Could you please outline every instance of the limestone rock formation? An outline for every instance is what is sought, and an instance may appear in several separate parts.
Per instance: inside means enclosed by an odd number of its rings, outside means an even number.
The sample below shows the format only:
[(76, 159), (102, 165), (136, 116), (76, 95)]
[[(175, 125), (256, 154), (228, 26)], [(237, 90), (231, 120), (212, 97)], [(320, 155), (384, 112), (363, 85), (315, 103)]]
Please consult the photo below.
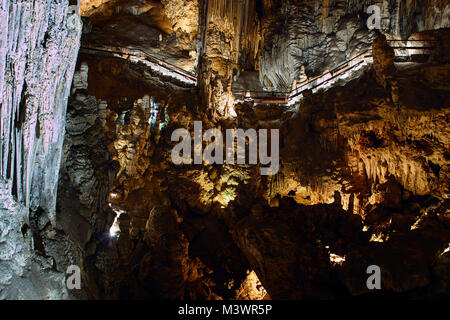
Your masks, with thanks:
[[(175, 299), (196, 300), (401, 298), (416, 299), (448, 298), (450, 293), (449, 270), (450, 221), (449, 204), (449, 40), (449, 1), (233, 0), (80, 0), (79, 17), (74, 1), (0, 1), (0, 132), (0, 299)], [(261, 175), (262, 163), (212, 163), (191, 161), (177, 166), (171, 157), (176, 142), (172, 135), (179, 128), (194, 132), (194, 121), (202, 121), (202, 134), (210, 128), (225, 133), (228, 128), (266, 132), (269, 141), (279, 129), (279, 165), (275, 175)], [(80, 267), (82, 290), (68, 290), (66, 269), (72, 265)], [(381, 11), (381, 30), (368, 30), (369, 5), (377, 5)], [(367, 287), (368, 266), (381, 268), (381, 291)], [(211, 145), (205, 141), (191, 145), (192, 154)]]
[(65, 289), (63, 269), (54, 268), (55, 261), (64, 257), (53, 257), (51, 252), (42, 251), (42, 230), (57, 227), (55, 210), (57, 189), (65, 123), (66, 108), (76, 62), (76, 53), (80, 45), (81, 27), (81, 20), (79, 16), (70, 12), (67, 0), (57, 4), (51, 0), (24, 1), (15, 1), (3, 0), (0, 4), (0, 87), (1, 124), (0, 161), (2, 199), (2, 210), (0, 216), (2, 223), (2, 252), (3, 256), (0, 262), (2, 273), (2, 281), (0, 285), (0, 296), (4, 298), (62, 298)]

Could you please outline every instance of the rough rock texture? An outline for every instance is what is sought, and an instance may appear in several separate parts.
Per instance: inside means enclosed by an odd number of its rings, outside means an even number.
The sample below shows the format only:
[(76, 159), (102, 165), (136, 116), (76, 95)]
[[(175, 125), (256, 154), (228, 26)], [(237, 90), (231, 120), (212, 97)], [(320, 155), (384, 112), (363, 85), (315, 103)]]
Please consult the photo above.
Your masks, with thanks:
[[(0, 262), (2, 277), (0, 288), (0, 298), (62, 298), (65, 290), (64, 275), (60, 272), (65, 272), (64, 265), (59, 264), (60, 259), (66, 259), (61, 253), (56, 254), (53, 242), (59, 237), (55, 229), (56, 225), (55, 205), (65, 122), (66, 107), (76, 61), (76, 54), (79, 48), (81, 29), (81, 18), (68, 12), (68, 1), (58, 2), (48, 0), (28, 1), (13, 1), (5, 0), (0, 2), (0, 70), (1, 142), (0, 147), (1, 157), (0, 164), (2, 192), (1, 210), (2, 258)], [(48, 240), (48, 248), (44, 243)], [(64, 245), (60, 243), (64, 253)]]
[[(2, 2), (2, 43), (1, 83), (2, 177), (0, 196), (0, 298), (188, 299), (257, 299), (444, 298), (449, 298), (449, 250), (450, 238), (449, 193), (449, 77), (448, 28), (448, 14), (448, 1), (379, 1), (383, 15), (381, 37), (365, 28), (367, 1), (175, 0), (108, 0), (80, 1), (84, 23), (81, 55), (75, 63), (81, 25), (71, 31), (67, 29), (67, 4), (41, 0), (33, 2)], [(204, 131), (209, 128), (280, 129), (280, 169), (275, 176), (260, 176), (260, 165), (173, 164), (171, 133), (181, 127), (193, 132), (193, 121), (201, 119)], [(289, 91), (295, 79), (301, 82), (371, 48), (374, 60), (368, 66), (332, 85), (306, 90), (292, 106), (237, 99), (234, 90), (253, 82), (252, 88)], [(388, 39), (433, 39), (433, 53), (394, 49)], [(82, 268), (82, 292), (65, 291), (63, 271), (73, 263)], [(374, 263), (382, 269), (382, 290), (374, 293), (366, 287), (366, 268)], [(34, 15), (37, 20), (28, 27), (15, 28), (18, 22), (25, 24)], [(399, 51), (412, 59), (398, 62)]]
[[(198, 66), (197, 88), (191, 87), (126, 55), (116, 56), (103, 52), (86, 51), (80, 56), (68, 110), (65, 144), (58, 199), (61, 220), (83, 250), (82, 259), (85, 289), (94, 298), (247, 299), (345, 298), (370, 294), (365, 285), (367, 263), (380, 265), (384, 271), (382, 294), (388, 297), (445, 297), (448, 293), (447, 261), (449, 237), (448, 206), (448, 104), (446, 32), (415, 34), (413, 39), (434, 38), (441, 44), (427, 64), (398, 65), (393, 58), (396, 53), (383, 38), (367, 31), (365, 10), (369, 3), (334, 1), (233, 2), (229, 1), (184, 1), (142, 2), (101, 1), (93, 7), (81, 7), (92, 28), (85, 30), (84, 46), (130, 52), (136, 48), (168, 59), (177, 66)], [(281, 168), (276, 176), (261, 177), (257, 165), (195, 165), (175, 166), (170, 159), (172, 130), (183, 127), (192, 130), (193, 120), (203, 120), (203, 128), (281, 128)], [(243, 74), (252, 79), (257, 71), (263, 86), (286, 90), (295, 80), (322, 72), (357, 54), (373, 48), (373, 66), (353, 76), (359, 78), (326, 91), (304, 92), (299, 103), (291, 109), (273, 105), (234, 102), (231, 85)], [(445, 26), (445, 4), (427, 3), (422, 16), (398, 13), (404, 4), (393, 1), (384, 1), (382, 26), (387, 38), (409, 37), (413, 32)], [(141, 39), (127, 25), (151, 28), (152, 41)], [(179, 50), (193, 50), (193, 38), (198, 38), (195, 54), (183, 55)], [(411, 3), (407, 12), (416, 12), (419, 4)], [(198, 29), (194, 28), (197, 9), (200, 15)], [(142, 17), (153, 21), (150, 27), (143, 23)], [(229, 117), (232, 109), (238, 117)], [(78, 225), (77, 232), (70, 225)]]
[(136, 51), (155, 56), (162, 60), (172, 63), (185, 70), (192, 71), (196, 60), (196, 43), (198, 24), (198, 0), (148, 1), (137, 0), (129, 1), (114, 0), (106, 1), (87, 1), (81, 0), (81, 14), (88, 27), (84, 29), (83, 46), (98, 47), (113, 50), (126, 51)]
[[(177, 207), (171, 205), (173, 194), (165, 194), (167, 184), (164, 172), (168, 164), (161, 160), (160, 147), (165, 145), (168, 137), (167, 124), (173, 121), (191, 122), (187, 110), (195, 110), (195, 99), (189, 90), (170, 89), (166, 92), (160, 91), (160, 83), (148, 75), (148, 70), (134, 66), (128, 66), (120, 60), (103, 60), (87, 55), (81, 55), (79, 68), (74, 77), (73, 93), (68, 109), (64, 155), (59, 189), (58, 214), (64, 227), (76, 237), (80, 246), (86, 248), (83, 264), (85, 286), (93, 298), (137, 298), (141, 297), (183, 299), (210, 299), (239, 296), (240, 281), (234, 282), (232, 274), (239, 274), (241, 281), (245, 279), (248, 265), (228, 234), (224, 225), (214, 218), (200, 219), (195, 214), (180, 216)], [(117, 214), (118, 235), (110, 237), (108, 230)], [(209, 254), (210, 250), (224, 252), (213, 259)], [(99, 87), (91, 84), (92, 79), (108, 85)], [(120, 70), (112, 80), (109, 74), (111, 69)], [(146, 93), (140, 98), (134, 98), (133, 93)], [(256, 282), (253, 278), (248, 280), (249, 287)], [(209, 236), (217, 239), (213, 243), (208, 242)], [(178, 106), (185, 110), (184, 114), (177, 111)], [(257, 294), (252, 292), (259, 289), (254, 289), (245, 295)], [(240, 291), (248, 292), (246, 285)], [(212, 277), (212, 269), (217, 270)]]
[(397, 39), (401, 38), (405, 39), (414, 32), (449, 27), (450, 5), (444, 1), (399, 1), (395, 0), (373, 1), (308, 0), (306, 1), (266, 1), (271, 3), (270, 8), (264, 13), (268, 16), (263, 20), (262, 31), (264, 46), (261, 54), (260, 71), (260, 80), (265, 87), (275, 89), (279, 91), (290, 91), (293, 81), (300, 79), (301, 67), (305, 66), (306, 74), (311, 77), (332, 69), (340, 63), (369, 49), (373, 38), (373, 32), (367, 32), (366, 22), (369, 16), (366, 12), (369, 6), (376, 5), (380, 7), (382, 16), (381, 30)]
[[(283, 112), (283, 108), (246, 103), (234, 105), (238, 118), (222, 118), (215, 124), (197, 104), (198, 96), (185, 89), (159, 90), (160, 82), (146, 76), (146, 70), (117, 60), (103, 60), (82, 54), (75, 79), (72, 99), (69, 105), (64, 172), (60, 187), (62, 205), (73, 203), (75, 207), (65, 207), (64, 212), (74, 214), (82, 213), (87, 236), (82, 244), (86, 247), (85, 270), (89, 292), (95, 298), (114, 298), (259, 299), (340, 298), (370, 294), (365, 284), (367, 277), (364, 269), (370, 264), (379, 264), (383, 271), (383, 294), (388, 297), (447, 297), (446, 252), (450, 239), (448, 209), (448, 87), (445, 80), (450, 71), (440, 56), (434, 64), (417, 65), (407, 70), (390, 69), (393, 56), (380, 38), (382, 46), (374, 45), (374, 67), (360, 78), (340, 87), (305, 95), (297, 113)], [(174, 166), (170, 161), (171, 131), (180, 127), (191, 128), (195, 119), (202, 119), (205, 127), (281, 128), (281, 170), (275, 177), (261, 177), (256, 166)], [(117, 213), (119, 234), (110, 238), (107, 233)], [(79, 198), (68, 199), (73, 193), (67, 186), (77, 187)], [(112, 81), (109, 75), (110, 70), (121, 70)], [(76, 202), (84, 205), (82, 211), (76, 207)], [(135, 87), (141, 88), (141, 98)]]
[(65, 280), (64, 275), (54, 269), (54, 259), (50, 256), (46, 256), (43, 252), (35, 251), (36, 250), (42, 249), (32, 245), (38, 239), (32, 235), (32, 231), (25, 223), (28, 219), (28, 212), (27, 208), (13, 199), (9, 193), (8, 186), (1, 182), (0, 197), (0, 226), (1, 230), (0, 243), (0, 256), (1, 260), (0, 267), (1, 272), (0, 281), (0, 299), (62, 299), (70, 297), (65, 287)]
[[(365, 284), (365, 265), (376, 264), (383, 268), (383, 289), (419, 296), (449, 294), (445, 290), (433, 292), (434, 288), (445, 288), (446, 278), (431, 277), (448, 244), (450, 233), (448, 227), (448, 86), (427, 79), (442, 79), (443, 73), (448, 72), (448, 65), (425, 65), (401, 72), (386, 68), (392, 60), (381, 51), (381, 57), (374, 56), (374, 70), (345, 86), (307, 96), (300, 105), (300, 113), (283, 124), (283, 148), (281, 152), (282, 166), (275, 183), (267, 186), (268, 203), (278, 208), (279, 215), (272, 210), (248, 207), (252, 214), (237, 222), (229, 222), (231, 232), (272, 298), (314, 298), (318, 295), (324, 297), (342, 294), (341, 282), (332, 293), (329, 286), (336, 278), (326, 265), (313, 271), (308, 269), (310, 265), (323, 266), (323, 246), (328, 246), (330, 251), (345, 258), (338, 269), (339, 277), (352, 296), (369, 293)], [(280, 199), (292, 197), (296, 202), (310, 205), (299, 208)], [(324, 208), (320, 203), (334, 203), (340, 209)], [(330, 279), (325, 290), (321, 285), (322, 279)], [(309, 241), (297, 238), (313, 233)], [(386, 79), (397, 86), (385, 86)], [(275, 216), (279, 216), (273, 224), (268, 222)], [(376, 83), (379, 73), (383, 81)], [(305, 259), (304, 265), (295, 259)], [(308, 287), (307, 283), (316, 283), (313, 287)], [(269, 243), (281, 244), (267, 247)]]

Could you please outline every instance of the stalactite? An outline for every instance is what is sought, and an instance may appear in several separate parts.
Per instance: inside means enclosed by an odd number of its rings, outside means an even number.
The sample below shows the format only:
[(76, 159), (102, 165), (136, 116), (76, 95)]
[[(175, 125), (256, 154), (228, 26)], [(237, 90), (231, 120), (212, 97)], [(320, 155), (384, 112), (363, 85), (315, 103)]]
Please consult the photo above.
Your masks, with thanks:
[[(231, 55), (230, 60), (237, 65), (240, 56), (250, 55), (255, 61), (259, 47), (259, 23), (257, 21), (255, 0), (209, 0), (206, 5), (206, 14), (207, 18), (205, 24), (208, 29), (209, 23), (215, 24), (209, 28), (215, 28), (219, 27), (224, 30), (231, 31), (232, 40), (231, 43)], [(202, 41), (203, 50), (205, 50), (206, 38), (206, 31)], [(200, 29), (204, 28), (201, 25)]]
[[(46, 210), (53, 211), (56, 199), (52, 199), (56, 192), (57, 173), (45, 172), (36, 173), (35, 168), (43, 169), (49, 166), (56, 166), (52, 170), (58, 171), (58, 157), (62, 143), (59, 133), (64, 127), (65, 108), (71, 82), (71, 74), (75, 66), (74, 55), (78, 50), (81, 27), (80, 18), (76, 15), (74, 30), (67, 23), (69, 12), (67, 3), (57, 5), (58, 9), (49, 14), (49, 9), (54, 3), (48, 0), (24, 1), (17, 2), (0, 0), (0, 26), (2, 31), (0, 41), (0, 130), (1, 134), (0, 153), (0, 177), (4, 180), (10, 180), (11, 191), (21, 203), (30, 205), (32, 182), (36, 179), (34, 188), (44, 196), (39, 204), (40, 195), (35, 195), (36, 207), (40, 205)], [(45, 41), (49, 36), (53, 41)]]
[(16, 181), (16, 193), (18, 201), (23, 201), (22, 179), (22, 168), (23, 158), (22, 149), (23, 133), (21, 129), (20, 128), (16, 128), (16, 171), (15, 169), (16, 175), (15, 177)]

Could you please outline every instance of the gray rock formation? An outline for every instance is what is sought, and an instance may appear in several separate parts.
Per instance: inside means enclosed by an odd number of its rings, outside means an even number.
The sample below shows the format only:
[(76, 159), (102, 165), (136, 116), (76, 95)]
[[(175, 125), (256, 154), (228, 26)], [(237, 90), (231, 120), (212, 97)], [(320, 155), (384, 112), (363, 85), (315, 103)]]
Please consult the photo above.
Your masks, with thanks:
[[(374, 297), (365, 284), (367, 262), (379, 264), (383, 270), (383, 297), (434, 298), (449, 297), (449, 140), (449, 33), (449, 19), (449, 1), (425, 0), (82, 0), (80, 10), (85, 26), (66, 0), (0, 0), (0, 299), (145, 299), (268, 299), (331, 298)], [(171, 159), (171, 133), (178, 128), (192, 129), (194, 120), (202, 120), (203, 129), (280, 129), (280, 166), (276, 176), (262, 176), (256, 165), (175, 165)], [(381, 37), (366, 26), (368, 5), (378, 5), (381, 10)], [(276, 96), (274, 90), (290, 91), (294, 84), (303, 82), (320, 74), (295, 100)], [(80, 266), (82, 291), (66, 289), (67, 267)], [(391, 48), (391, 40), (401, 43), (412, 36), (422, 44), (437, 46), (423, 50)], [(336, 72), (329, 70), (372, 48), (372, 52), (354, 70), (350, 63)], [(397, 61), (400, 50), (411, 60)]]
[[(0, 167), (2, 185), (2, 208), (0, 212), (2, 240), (7, 248), (0, 262), (2, 273), (2, 281), (0, 285), (0, 296), (10, 298), (61, 298), (64, 286), (64, 275), (55, 275), (53, 281), (49, 281), (55, 272), (44, 270), (55, 269), (55, 260), (42, 251), (37, 255), (38, 248), (39, 228), (32, 224), (39, 219), (46, 219), (56, 228), (55, 210), (58, 178), (65, 125), (66, 107), (79, 47), (81, 31), (81, 20), (79, 16), (69, 12), (68, 1), (57, 2), (49, 0), (25, 1), (1, 0), (0, 5), (0, 95), (1, 116)], [(48, 224), (43, 222), (42, 229)]]
[(301, 67), (305, 66), (308, 76), (315, 76), (328, 70), (370, 48), (374, 33), (367, 30), (367, 8), (372, 5), (377, 5), (381, 10), (381, 31), (394, 37), (405, 39), (414, 32), (447, 27), (450, 7), (448, 3), (430, 0), (426, 1), (405, 1), (391, 0), (375, 1), (369, 0), (359, 1), (329, 0), (309, 0), (305, 1), (283, 1), (280, 9), (269, 11), (262, 27), (264, 43), (260, 64), (260, 80), (264, 86), (273, 90), (290, 91), (293, 81), (300, 78)]

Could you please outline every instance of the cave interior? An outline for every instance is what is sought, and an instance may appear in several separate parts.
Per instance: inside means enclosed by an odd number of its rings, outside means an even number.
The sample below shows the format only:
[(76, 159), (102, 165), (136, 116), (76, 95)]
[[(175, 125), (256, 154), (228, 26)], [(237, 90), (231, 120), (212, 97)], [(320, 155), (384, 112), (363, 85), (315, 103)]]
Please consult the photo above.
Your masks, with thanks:
[[(425, 299), (450, 298), (450, 211), (449, 188), (450, 132), (450, 0), (0, 0), (0, 299), (157, 299), (182, 300)], [(69, 286), (74, 265), (79, 272), (79, 287)], [(244, 133), (235, 144), (230, 132)]]

